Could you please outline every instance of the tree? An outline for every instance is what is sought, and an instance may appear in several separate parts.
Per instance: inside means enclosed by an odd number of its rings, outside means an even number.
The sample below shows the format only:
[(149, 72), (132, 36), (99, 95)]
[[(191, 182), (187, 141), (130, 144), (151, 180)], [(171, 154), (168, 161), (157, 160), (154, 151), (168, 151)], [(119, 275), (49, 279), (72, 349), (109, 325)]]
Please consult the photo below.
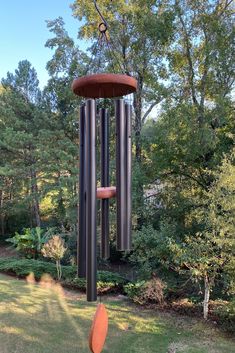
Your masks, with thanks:
[(4, 89), (1, 95), (0, 108), (0, 112), (2, 119), (1, 123), (4, 127), (2, 134), (0, 150), (11, 158), (6, 160), (1, 173), (2, 178), (14, 178), (26, 191), (30, 205), (32, 217), (32, 223), (40, 228), (40, 215), (39, 202), (38, 179), (37, 157), (38, 131), (42, 125), (43, 121), (42, 117), (43, 115), (40, 111), (41, 93), (39, 87), (39, 83), (36, 72), (29, 62), (26, 60), (20, 62), (15, 74), (8, 73), (7, 78), (2, 80), (2, 84)]
[[(198, 282), (203, 282), (204, 291), (203, 312), (204, 319), (208, 319), (208, 309), (210, 294), (218, 279), (223, 279), (226, 275), (230, 291), (234, 293), (235, 253), (235, 182), (235, 170), (234, 161), (235, 155), (234, 150), (230, 157), (225, 157), (221, 166), (214, 174), (215, 180), (208, 191), (204, 191), (204, 198), (197, 198), (196, 202), (201, 206), (192, 208), (187, 214), (188, 229), (184, 225), (183, 234), (179, 224), (175, 223), (169, 218), (162, 222), (158, 231), (149, 226), (136, 233), (134, 239), (134, 250), (130, 260), (135, 263), (145, 276), (145, 278), (163, 266), (163, 268), (184, 274)], [(197, 232), (192, 232), (195, 228), (196, 223)]]
[[(216, 279), (224, 272), (228, 262), (231, 274), (235, 262), (228, 260), (233, 247), (233, 241), (223, 240), (218, 235), (218, 230), (212, 220), (211, 208), (214, 203), (212, 196), (216, 194), (214, 189), (217, 182), (218, 167), (222, 162), (225, 152), (228, 156), (233, 151), (235, 126), (233, 115), (233, 106), (232, 93), (234, 78), (232, 58), (234, 54), (233, 44), (234, 34), (231, 17), (231, 1), (202, 1), (196, 3), (192, 1), (174, 1), (175, 14), (175, 25), (174, 40), (168, 49), (168, 69), (170, 85), (172, 94), (167, 97), (158, 120), (150, 122), (144, 128), (145, 141), (144, 146), (144, 151), (146, 158), (146, 171), (151, 189), (156, 189), (155, 193), (150, 197), (146, 197), (145, 205), (151, 210), (149, 220), (156, 230), (153, 234), (151, 242), (162, 242), (159, 246), (147, 253), (146, 267), (155, 258), (160, 259), (168, 269), (172, 268), (180, 273), (184, 272), (198, 280), (203, 278), (205, 291), (204, 306), (204, 316), (207, 317), (209, 295)], [(226, 231), (227, 227), (226, 222), (234, 222), (231, 212), (222, 212), (220, 221), (221, 227), (221, 232)], [(133, 253), (142, 249), (144, 254), (144, 244)], [(171, 228), (171, 235), (166, 229)], [(220, 210), (217, 202), (217, 213)], [(219, 246), (220, 241), (223, 245)]]
[(202, 278), (204, 281), (204, 302), (203, 306), (204, 318), (207, 319), (208, 315), (208, 305), (211, 291), (215, 283), (215, 279), (223, 273), (230, 272), (230, 281), (234, 277), (235, 247), (235, 224), (234, 220), (235, 214), (235, 180), (234, 151), (232, 157), (224, 159), (221, 167), (215, 174), (215, 181), (208, 192), (206, 193), (205, 204), (191, 213), (192, 217), (195, 217), (197, 222), (204, 223), (204, 227), (203, 231), (196, 233), (196, 235), (186, 237), (185, 242), (182, 246), (182, 260), (184, 264), (191, 272), (196, 279)]
[[(45, 46), (55, 51), (52, 58), (47, 64), (47, 67), (50, 77), (48, 84), (44, 92), (49, 111), (53, 111), (57, 124), (57, 129), (63, 137), (64, 147), (57, 156), (60, 162), (61, 169), (57, 170), (55, 183), (55, 187), (58, 191), (57, 195), (54, 199), (54, 202), (57, 206), (60, 223), (63, 224), (66, 217), (72, 227), (77, 221), (77, 214), (76, 209), (78, 197), (77, 198), (78, 190), (78, 171), (79, 163), (78, 158), (79, 154), (78, 147), (78, 107), (82, 100), (75, 96), (71, 89), (72, 82), (75, 77), (79, 77), (84, 70), (85, 62), (89, 62), (87, 56), (75, 45), (74, 41), (68, 34), (64, 27), (64, 22), (62, 18), (58, 18), (55, 20), (47, 22), (48, 29), (55, 36), (47, 40)], [(59, 163), (54, 161), (53, 166)]]

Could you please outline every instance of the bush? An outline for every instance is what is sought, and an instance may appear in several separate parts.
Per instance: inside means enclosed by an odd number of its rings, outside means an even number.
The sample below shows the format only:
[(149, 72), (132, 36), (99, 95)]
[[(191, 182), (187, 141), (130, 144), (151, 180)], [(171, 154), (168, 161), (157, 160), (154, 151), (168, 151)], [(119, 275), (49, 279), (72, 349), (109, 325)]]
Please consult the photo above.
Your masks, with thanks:
[(48, 240), (51, 236), (50, 229), (48, 230), (43, 229), (39, 227), (35, 227), (37, 228), (26, 228), (24, 229), (22, 234), (19, 234), (17, 231), (13, 237), (6, 240), (7, 241), (13, 244), (13, 245), (19, 253), (28, 258), (36, 258), (41, 255), (41, 250), (43, 246)]
[[(50, 275), (53, 279), (57, 279), (57, 272), (56, 265), (52, 263), (36, 260), (28, 259), (0, 258), (0, 272), (4, 272), (9, 274), (13, 274), (23, 278), (27, 276), (31, 273), (34, 273), (35, 280), (40, 280), (42, 276), (46, 273)], [(122, 292), (125, 284), (127, 284), (127, 280), (119, 275), (119, 274), (106, 271), (98, 271), (97, 278), (97, 285), (98, 293)], [(62, 284), (67, 287), (81, 290), (85, 291), (86, 287), (86, 283), (85, 279), (77, 278), (76, 276), (77, 270), (75, 266), (62, 266)]]
[(126, 284), (128, 282), (127, 279), (126, 279), (118, 274), (118, 273), (106, 271), (98, 271), (98, 275), (97, 277), (98, 281), (105, 282), (112, 282), (116, 284), (117, 285), (122, 286)]
[(226, 303), (225, 303), (221, 301), (221, 305), (217, 305), (219, 306), (215, 309), (215, 314), (217, 317), (218, 323), (227, 331), (235, 333), (235, 299), (232, 299), (230, 302)]
[(69, 288), (76, 289), (83, 291), (87, 290), (86, 289), (86, 280), (82, 278), (74, 277), (76, 278), (68, 278), (63, 281), (63, 285)]
[(165, 221), (161, 223), (160, 231), (155, 229), (150, 225), (144, 226), (139, 230), (134, 233), (133, 240), (133, 251), (129, 258), (130, 262), (135, 265), (141, 278), (146, 279), (150, 279), (153, 272), (157, 271), (161, 268), (170, 269), (172, 263), (174, 263), (178, 256), (177, 250), (173, 244), (172, 239), (177, 239), (177, 234), (176, 225), (172, 223), (168, 223)]
[[(33, 272), (36, 280), (40, 280), (43, 274), (48, 273), (52, 278), (57, 279), (57, 272), (56, 265), (52, 263), (48, 262), (31, 259), (26, 259), (4, 258), (0, 258), (0, 271), (3, 272), (16, 275), (20, 277), (25, 277), (29, 275), (29, 274)], [(76, 267), (70, 266), (63, 266), (63, 279), (67, 278), (71, 278), (75, 277), (76, 273)]]
[(133, 238), (133, 251), (129, 258), (132, 264), (134, 264), (138, 270), (138, 271), (142, 278), (150, 278), (152, 271), (155, 271), (159, 266), (159, 258), (157, 250), (160, 243), (159, 238), (159, 232), (154, 229), (151, 225), (142, 228), (142, 229), (135, 232)]
[(147, 281), (138, 281), (135, 283), (130, 283), (124, 286), (124, 290), (126, 294), (127, 294), (129, 298), (135, 302), (138, 302), (138, 298), (140, 294), (143, 290), (144, 286), (146, 282)]
[[(124, 278), (119, 275), (119, 274), (106, 271), (98, 271), (97, 276), (97, 289), (98, 293), (109, 293), (122, 292), (125, 284), (127, 284), (128, 281)], [(76, 277), (77, 278), (70, 279), (66, 279), (64, 283), (66, 286), (70, 287), (84, 291), (86, 290), (86, 281), (87, 280)]]
[(124, 287), (125, 291), (130, 299), (134, 300), (133, 301), (142, 305), (150, 303), (154, 303), (162, 305), (164, 302), (164, 291), (165, 285), (160, 279), (156, 278), (152, 278), (151, 280), (147, 281), (141, 281), (134, 283), (128, 284)]
[(41, 251), (42, 255), (45, 257), (53, 259), (55, 261), (57, 270), (57, 276), (58, 280), (60, 280), (62, 276), (62, 269), (61, 262), (60, 262), (64, 255), (67, 249), (64, 245), (64, 241), (59, 235), (55, 235), (46, 243), (45, 243)]

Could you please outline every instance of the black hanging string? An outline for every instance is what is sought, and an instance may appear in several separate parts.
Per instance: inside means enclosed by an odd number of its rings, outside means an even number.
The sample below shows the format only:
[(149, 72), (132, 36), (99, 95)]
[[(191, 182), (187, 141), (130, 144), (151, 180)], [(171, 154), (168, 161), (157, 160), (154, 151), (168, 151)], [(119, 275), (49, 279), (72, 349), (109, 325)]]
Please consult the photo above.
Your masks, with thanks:
[(88, 75), (87, 74), (89, 70), (89, 68), (93, 60), (93, 57), (96, 56), (98, 48), (98, 46), (99, 42), (97, 40), (97, 42), (94, 49), (93, 50), (92, 56), (91, 57), (86, 67), (86, 69), (84, 75)]
[(106, 47), (109, 53), (111, 66), (113, 71), (115, 72), (115, 67), (114, 62), (116, 62), (119, 68), (122, 73), (127, 73), (125, 69), (124, 65), (122, 65), (117, 55), (116, 56), (114, 45), (110, 37), (111, 36), (107, 36), (108, 26), (108, 24), (101, 12), (97, 4), (97, 0), (93, 0), (96, 9), (102, 21), (99, 25), (98, 27), (99, 31), (99, 36), (96, 44), (93, 50), (92, 51), (92, 55), (90, 60), (87, 66), (87, 71), (86, 69), (85, 76), (88, 72), (90, 67), (93, 60), (98, 57), (98, 70), (101, 66), (101, 53), (103, 50), (106, 45)]
[(108, 29), (108, 25), (106, 21), (101, 13), (101, 10), (100, 12), (99, 8), (97, 4), (97, 1), (95, 0), (93, 0), (94, 2), (95, 7), (97, 11), (103, 22), (99, 25), (99, 28), (101, 24), (105, 24), (103, 25), (107, 28), (105, 29)]
[[(107, 46), (110, 52), (111, 56), (113, 55), (114, 59), (115, 58), (120, 70), (122, 73), (126, 73), (125, 69), (124, 68), (120, 62), (115, 52), (114, 47), (112, 40), (107, 38), (107, 37), (106, 35), (106, 40)], [(115, 71), (115, 69), (112, 61), (112, 65)]]

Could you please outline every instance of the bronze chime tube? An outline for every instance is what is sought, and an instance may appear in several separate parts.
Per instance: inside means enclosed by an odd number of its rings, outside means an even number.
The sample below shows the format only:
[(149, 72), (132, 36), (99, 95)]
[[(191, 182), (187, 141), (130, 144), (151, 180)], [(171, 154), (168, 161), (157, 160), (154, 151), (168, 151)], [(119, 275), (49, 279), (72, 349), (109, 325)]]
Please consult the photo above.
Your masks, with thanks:
[(126, 211), (126, 171), (125, 169), (126, 165), (125, 161), (126, 157), (125, 144), (126, 146), (125, 139), (125, 105), (123, 99), (118, 99), (115, 103), (116, 132), (116, 197), (117, 219), (117, 250), (125, 250), (126, 223), (127, 222)]
[[(109, 115), (107, 109), (102, 108), (100, 111), (100, 132), (101, 154), (101, 187), (109, 187)], [(109, 239), (109, 199), (101, 199), (101, 258), (105, 259), (109, 258), (110, 254)]]
[(86, 134), (85, 121), (85, 107), (84, 105), (80, 107), (80, 119), (79, 146), (80, 146), (79, 151), (80, 158), (79, 179), (79, 224), (78, 247), (78, 276), (82, 278), (86, 278), (86, 193), (85, 189), (86, 173), (86, 169), (85, 164), (86, 160), (85, 151), (85, 138)]
[(86, 257), (87, 261), (86, 266), (87, 292), (87, 301), (97, 301), (97, 236), (96, 225), (97, 203), (96, 198), (97, 188), (96, 165), (96, 104), (94, 99), (88, 99), (86, 102), (86, 167), (86, 235), (87, 239), (86, 246)]
[(126, 169), (125, 167), (126, 173), (126, 211), (126, 234), (124, 246), (125, 250), (130, 250), (131, 248), (131, 238), (132, 220), (131, 216), (132, 210), (132, 191), (131, 193), (132, 185), (131, 180), (132, 180), (131, 176), (132, 154), (131, 133), (132, 128), (131, 113), (131, 105), (129, 104), (125, 104), (125, 119), (126, 125), (125, 129), (126, 139), (126, 159), (125, 164), (126, 162)]

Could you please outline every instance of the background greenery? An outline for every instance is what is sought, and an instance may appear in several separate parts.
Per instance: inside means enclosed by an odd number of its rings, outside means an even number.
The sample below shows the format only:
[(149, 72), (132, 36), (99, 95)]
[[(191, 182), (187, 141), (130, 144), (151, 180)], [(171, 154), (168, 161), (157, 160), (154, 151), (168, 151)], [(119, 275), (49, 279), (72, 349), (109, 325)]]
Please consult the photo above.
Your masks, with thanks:
[[(63, 238), (68, 249), (62, 264), (67, 265), (76, 262), (76, 250), (79, 159), (78, 154), (79, 144), (78, 107), (81, 102), (71, 91), (71, 83), (74, 78), (90, 72), (109, 71), (120, 72), (120, 62), (124, 71), (137, 78), (138, 88), (133, 97), (133, 251), (129, 254), (119, 254), (114, 250), (115, 238), (115, 205), (112, 205), (111, 222), (111, 261), (105, 264), (100, 261), (100, 268), (121, 260), (132, 273), (131, 277), (148, 280), (157, 277), (165, 283), (167, 298), (186, 297), (204, 304), (204, 318), (208, 316), (209, 298), (229, 301), (235, 290), (235, 151), (234, 147), (235, 131), (234, 108), (234, 28), (232, 18), (232, 2), (227, 0), (193, 1), (189, 0), (133, 1), (118, 1), (100, 0), (99, 5), (109, 25), (114, 55), (105, 49), (94, 58), (94, 49), (97, 36), (97, 26), (100, 20), (91, 1), (76, 1), (72, 4), (74, 17), (84, 21), (78, 32), (79, 38), (88, 38), (94, 43), (85, 54), (65, 30), (62, 17), (48, 21), (49, 38), (45, 45), (52, 50), (52, 58), (47, 65), (50, 80), (44, 89), (40, 90), (36, 71), (27, 60), (21, 61), (15, 71), (0, 81), (0, 232), (2, 239), (13, 237), (19, 250), (27, 257), (40, 258), (40, 250), (46, 235), (58, 234)], [(115, 183), (114, 169), (115, 151), (111, 148), (111, 180)], [(111, 112), (111, 146), (114, 145), (114, 120)], [(111, 101), (107, 100), (106, 105), (113, 109)]]

